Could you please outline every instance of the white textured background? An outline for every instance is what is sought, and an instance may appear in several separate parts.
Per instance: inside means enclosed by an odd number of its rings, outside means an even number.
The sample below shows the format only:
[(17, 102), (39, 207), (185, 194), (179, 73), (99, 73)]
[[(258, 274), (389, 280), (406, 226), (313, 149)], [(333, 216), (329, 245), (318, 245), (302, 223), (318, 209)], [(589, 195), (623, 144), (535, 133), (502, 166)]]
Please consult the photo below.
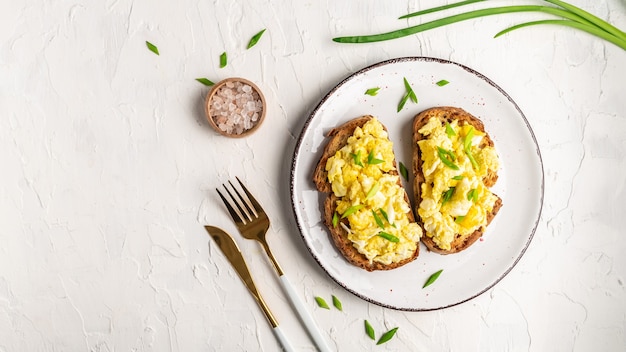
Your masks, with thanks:
[[(213, 189), (238, 174), (272, 213), (270, 245), (330, 342), (340, 351), (622, 351), (626, 349), (626, 98), (626, 51), (573, 29), (548, 26), (523, 29), (497, 39), (491, 37), (506, 26), (543, 16), (527, 14), (504, 15), (464, 22), (398, 40), (374, 44), (344, 45), (331, 42), (333, 36), (379, 32), (418, 22), (394, 19), (411, 10), (439, 5), (445, 1), (166, 1), (126, 0), (92, 1), (0, 0), (0, 351), (274, 351), (279, 347), (260, 310), (202, 227), (208, 223), (235, 232)], [(395, 57), (420, 55), (444, 58), (467, 65), (491, 78), (517, 101), (535, 131), (544, 161), (546, 189), (543, 215), (532, 244), (516, 268), (490, 291), (467, 303), (440, 311), (412, 313), (394, 311), (363, 302), (338, 286), (314, 263), (297, 232), (289, 201), (289, 165), (296, 139), (308, 112), (340, 79), (369, 64)], [(203, 119), (202, 101), (208, 90), (193, 79), (205, 76), (215, 81), (232, 76), (246, 77), (259, 85), (267, 97), (269, 113), (259, 133), (242, 140), (229, 140), (214, 133)], [(255, 242), (239, 240), (261, 291), (298, 350), (315, 350), (291, 308), (259, 246)], [(570, 0), (626, 30), (626, 1)], [(368, 319), (379, 333), (398, 325), (398, 335), (387, 344), (376, 347), (363, 333), (363, 319)], [(335, 294), (342, 300), (345, 312), (317, 309), (313, 297)], [(263, 27), (268, 29), (256, 47), (245, 51), (248, 39)], [(229, 56), (229, 66), (219, 69), (219, 55), (225, 50)], [(159, 47), (160, 57), (145, 48), (146, 39)]]

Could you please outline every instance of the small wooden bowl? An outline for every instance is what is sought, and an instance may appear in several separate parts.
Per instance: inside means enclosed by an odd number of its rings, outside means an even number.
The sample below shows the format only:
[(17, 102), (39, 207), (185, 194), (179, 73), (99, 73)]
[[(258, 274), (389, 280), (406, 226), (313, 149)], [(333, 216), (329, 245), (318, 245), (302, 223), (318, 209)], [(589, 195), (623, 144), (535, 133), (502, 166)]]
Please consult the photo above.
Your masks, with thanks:
[[(205, 101), (205, 114), (208, 121), (215, 131), (224, 136), (235, 138), (240, 138), (248, 136), (257, 130), (264, 120), (266, 113), (266, 102), (263, 94), (259, 88), (255, 84), (248, 80), (236, 77), (232, 77), (223, 80), (214, 85), (207, 95)], [(253, 125), (250, 129), (245, 129), (241, 134), (232, 133), (228, 133), (220, 128), (214, 120), (211, 113), (213, 99), (217, 92), (228, 83), (234, 83), (239, 82), (251, 87), (253, 92), (257, 93), (261, 101), (262, 105), (258, 120)], [(233, 112), (226, 118), (231, 119), (234, 114)]]

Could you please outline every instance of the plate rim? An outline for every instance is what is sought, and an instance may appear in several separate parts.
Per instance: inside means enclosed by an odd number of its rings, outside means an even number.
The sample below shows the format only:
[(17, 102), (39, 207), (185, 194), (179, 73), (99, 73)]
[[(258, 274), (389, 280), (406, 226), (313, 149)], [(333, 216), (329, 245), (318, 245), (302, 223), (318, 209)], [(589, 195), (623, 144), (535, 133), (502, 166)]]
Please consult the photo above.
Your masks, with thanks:
[[(341, 80), (323, 96), (313, 109), (309, 112), (306, 120), (298, 136), (292, 156), (290, 172), (290, 193), (291, 207), (300, 236), (310, 254), (325, 273), (335, 282), (347, 291), (367, 302), (383, 307), (401, 311), (408, 311), (412, 312), (441, 310), (459, 305), (469, 301), (487, 292), (507, 276), (523, 257), (533, 239), (539, 224), (543, 210), (545, 191), (545, 172), (540, 148), (533, 130), (521, 109), (508, 93), (493, 81), (481, 73), (465, 65), (447, 59), (425, 56), (404, 56), (385, 60), (369, 65), (349, 74)], [(483, 289), (465, 299), (442, 306), (429, 308), (418, 308), (398, 307), (372, 299), (352, 289), (329, 273), (318, 257), (311, 249), (304, 235), (303, 228), (298, 216), (295, 196), (295, 173), (298, 157), (304, 136), (317, 113), (330, 97), (345, 84), (356, 77), (376, 68), (401, 62), (433, 62), (441, 64), (452, 64), (470, 73), (484, 81), (494, 88), (508, 100), (519, 114), (527, 129), (534, 144), (539, 161), (541, 180), (539, 200), (539, 207), (536, 218), (526, 242), (518, 255), (505, 271)]]

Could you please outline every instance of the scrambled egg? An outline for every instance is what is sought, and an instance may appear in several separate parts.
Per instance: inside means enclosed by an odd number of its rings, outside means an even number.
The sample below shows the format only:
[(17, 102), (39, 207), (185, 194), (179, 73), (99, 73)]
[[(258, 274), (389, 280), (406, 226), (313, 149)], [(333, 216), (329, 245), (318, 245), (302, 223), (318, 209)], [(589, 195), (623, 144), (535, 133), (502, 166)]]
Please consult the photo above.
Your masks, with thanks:
[(423, 222), (426, 233), (442, 249), (449, 250), (456, 234), (467, 235), (482, 227), (486, 226), (487, 214), (491, 212), (497, 199), (483, 183), (483, 177), (498, 170), (499, 162), (495, 149), (489, 146), (478, 148), (485, 134), (466, 124), (459, 126), (456, 120), (445, 126), (436, 118), (432, 119), (418, 131), (428, 138), (417, 142), (421, 150), (423, 163), (422, 167), (425, 180), (421, 186), (421, 202), (417, 211)]
[[(412, 210), (405, 198), (405, 191), (399, 184), (399, 175), (389, 175), (390, 171), (395, 170), (393, 149), (387, 133), (379, 121), (373, 118), (361, 127), (357, 127), (345, 146), (328, 159), (326, 167), (333, 192), (339, 198), (335, 215), (336, 226), (341, 226), (347, 230), (349, 239), (360, 253), (366, 256), (368, 260), (388, 264), (410, 258), (416, 249), (421, 233), (421, 228), (415, 223), (410, 223), (406, 214)], [(337, 220), (347, 218), (349, 227)]]

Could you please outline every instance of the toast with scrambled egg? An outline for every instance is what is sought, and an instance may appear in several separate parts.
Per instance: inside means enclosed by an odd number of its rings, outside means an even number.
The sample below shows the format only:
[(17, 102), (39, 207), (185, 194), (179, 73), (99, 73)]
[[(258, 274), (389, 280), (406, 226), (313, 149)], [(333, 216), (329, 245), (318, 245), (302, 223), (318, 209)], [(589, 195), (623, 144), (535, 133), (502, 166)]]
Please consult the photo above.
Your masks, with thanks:
[(436, 107), (424, 111), (415, 116), (413, 123), (413, 154), (414, 190), (416, 210), (425, 232), (422, 241), (429, 250), (442, 254), (451, 254), (465, 250), (480, 238), (502, 205), (502, 199), (488, 189), (497, 182), (499, 163), (493, 141), (485, 131), (484, 125), (479, 119), (462, 109), (451, 107)]
[(369, 271), (394, 269), (412, 261), (419, 255), (419, 242), (422, 231), (421, 227), (415, 222), (408, 196), (402, 185), (396, 166), (395, 156), (385, 127), (374, 117), (369, 115), (353, 119), (329, 131), (327, 135), (328, 141), (313, 174), (313, 180), (318, 190), (328, 194), (323, 203), (323, 220), (336, 247), (349, 263)]

